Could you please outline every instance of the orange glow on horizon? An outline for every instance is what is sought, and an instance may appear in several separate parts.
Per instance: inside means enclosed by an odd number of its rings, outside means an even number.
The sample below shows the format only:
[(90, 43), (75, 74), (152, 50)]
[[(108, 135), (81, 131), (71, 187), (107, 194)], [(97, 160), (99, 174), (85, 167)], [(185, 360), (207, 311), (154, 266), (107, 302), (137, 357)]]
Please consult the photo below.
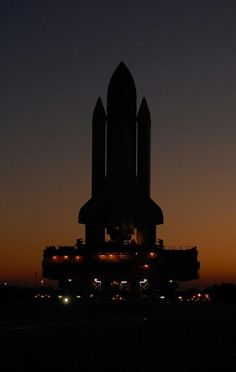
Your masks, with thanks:
[[(5, 229), (5, 236), (1, 237), (1, 244), (4, 249), (0, 262), (1, 282), (16, 283), (24, 283), (30, 285), (34, 285), (34, 280), (35, 272), (38, 272), (38, 278), (40, 278), (42, 271), (41, 265), (43, 249), (50, 244), (57, 246), (68, 245), (74, 245), (78, 237), (83, 237), (83, 226), (77, 225), (75, 221), (71, 226), (65, 218), (64, 230), (59, 232), (53, 229), (47, 229), (47, 223), (42, 230), (42, 226), (32, 225), (32, 221), (28, 220), (28, 227), (34, 233), (28, 234), (23, 234), (23, 230), (20, 230), (20, 226), (7, 234)], [(182, 223), (175, 224), (171, 221), (166, 222), (165, 225), (158, 227), (158, 235), (164, 239), (164, 243), (168, 246), (175, 245), (191, 245), (192, 243), (197, 246), (201, 265), (200, 270), (200, 279), (180, 284), (189, 287), (193, 286), (198, 287), (212, 283), (229, 282), (236, 283), (236, 277), (235, 269), (236, 253), (233, 236), (228, 235), (227, 244), (222, 233), (222, 229), (217, 229), (210, 234), (204, 230), (204, 226), (199, 230), (197, 225), (193, 223), (192, 217)], [(193, 218), (197, 222), (197, 215)]]

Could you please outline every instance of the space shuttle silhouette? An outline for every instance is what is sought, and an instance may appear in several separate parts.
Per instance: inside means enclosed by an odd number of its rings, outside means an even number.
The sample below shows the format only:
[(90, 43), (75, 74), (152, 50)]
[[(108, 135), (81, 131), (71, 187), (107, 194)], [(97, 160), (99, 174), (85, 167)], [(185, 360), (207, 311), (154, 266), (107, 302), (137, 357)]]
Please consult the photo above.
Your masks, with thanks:
[(154, 245), (156, 241), (156, 225), (163, 224), (163, 214), (161, 209), (150, 197), (150, 179), (151, 159), (150, 155), (151, 131), (151, 119), (149, 110), (145, 97), (142, 101), (137, 114), (137, 103), (135, 83), (131, 74), (125, 64), (121, 62), (113, 73), (108, 87), (107, 98), (107, 108), (106, 113), (100, 96), (98, 99), (93, 113), (92, 126), (92, 192), (91, 199), (80, 209), (78, 222), (86, 226), (85, 240), (87, 246), (95, 250), (105, 242), (105, 231), (109, 234), (112, 241), (122, 242), (134, 239), (138, 245)]

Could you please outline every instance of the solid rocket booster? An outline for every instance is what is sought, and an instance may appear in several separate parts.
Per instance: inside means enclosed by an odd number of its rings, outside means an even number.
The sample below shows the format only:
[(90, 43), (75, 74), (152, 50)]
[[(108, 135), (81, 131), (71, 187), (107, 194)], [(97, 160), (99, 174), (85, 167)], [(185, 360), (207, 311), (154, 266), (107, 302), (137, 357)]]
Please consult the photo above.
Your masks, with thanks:
[[(79, 222), (86, 225), (86, 244), (93, 249), (104, 242), (104, 234), (105, 228), (113, 241), (119, 241), (130, 240), (137, 231), (137, 240), (139, 244), (155, 244), (156, 236), (156, 225), (163, 223), (163, 215), (161, 209), (150, 198), (150, 131), (151, 121), (150, 114), (145, 98), (142, 102), (137, 117), (136, 98), (136, 90), (133, 78), (125, 64), (121, 63), (114, 72), (109, 84), (107, 96), (107, 117), (103, 107), (101, 99), (98, 99), (93, 116), (92, 197), (81, 209), (79, 215)], [(138, 124), (138, 138), (136, 138), (137, 122)]]
[(151, 173), (150, 175), (151, 160), (150, 156), (151, 148), (151, 118), (149, 109), (145, 98), (143, 98), (138, 113), (137, 122), (138, 120), (138, 163), (137, 176), (138, 186), (140, 190), (147, 195), (150, 196), (150, 185), (151, 179), (150, 181)]
[[(145, 195), (150, 196), (151, 170), (151, 118), (149, 109), (145, 98), (143, 98), (138, 113), (137, 121), (138, 123), (138, 152), (137, 161), (138, 165), (137, 170), (137, 181), (139, 190)], [(137, 227), (137, 238), (138, 244), (152, 244), (153, 241), (155, 241), (156, 231), (156, 227), (155, 223), (143, 226), (143, 224)]]
[(92, 123), (92, 198), (96, 195), (101, 191), (104, 186), (105, 174), (105, 145), (106, 117), (104, 108), (102, 102), (101, 98), (99, 97), (95, 106), (93, 114)]

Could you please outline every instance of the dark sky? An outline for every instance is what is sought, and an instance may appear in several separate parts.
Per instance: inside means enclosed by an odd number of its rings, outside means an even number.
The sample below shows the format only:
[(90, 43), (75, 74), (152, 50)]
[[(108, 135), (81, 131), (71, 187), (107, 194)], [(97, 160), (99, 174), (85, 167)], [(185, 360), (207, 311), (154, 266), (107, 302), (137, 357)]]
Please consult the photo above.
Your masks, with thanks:
[(41, 261), (42, 249), (47, 245), (74, 244), (75, 239), (83, 235), (83, 227), (77, 224), (78, 210), (89, 197), (91, 176), (91, 116), (97, 97), (101, 95), (105, 105), (108, 82), (113, 71), (122, 60), (127, 64), (135, 80), (139, 102), (146, 95), (152, 117), (152, 197), (163, 209), (165, 220), (159, 234), (167, 245), (198, 245), (199, 257), (202, 263), (201, 278), (196, 285), (211, 282), (236, 281), (235, 265), (236, 257), (236, 234), (235, 230), (236, 204), (235, 190), (236, 182), (235, 167), (236, 109), (234, 104), (236, 93), (236, 2), (232, 0), (156, 0), (138, 1), (20, 0), (0, 0), (0, 59), (1, 83), (0, 88), (1, 118), (0, 156), (1, 178), (0, 184), (1, 200), (0, 216), (1, 228), (0, 245), (1, 249), (0, 280), (32, 282), (35, 271), (41, 272)]

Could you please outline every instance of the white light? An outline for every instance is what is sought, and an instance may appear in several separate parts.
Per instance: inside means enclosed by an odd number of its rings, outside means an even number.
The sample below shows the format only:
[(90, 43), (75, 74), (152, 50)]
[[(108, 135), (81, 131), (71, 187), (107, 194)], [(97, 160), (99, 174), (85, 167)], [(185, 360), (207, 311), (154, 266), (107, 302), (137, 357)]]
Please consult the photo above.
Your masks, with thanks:
[(62, 295), (58, 295), (58, 298), (62, 299), (63, 296)]
[(67, 297), (66, 296), (63, 300), (64, 303), (67, 304), (69, 303), (69, 298)]
[(121, 284), (127, 284), (127, 281), (121, 281)]
[(70, 279), (68, 279), (69, 282), (73, 282), (72, 281), (71, 277)]
[(160, 299), (165, 299), (165, 296), (160, 296)]
[(76, 298), (80, 299), (82, 297), (80, 295), (76, 295)]
[(155, 253), (154, 252), (150, 252), (149, 255), (150, 257), (154, 257), (155, 255)]
[(142, 279), (144, 280), (140, 281), (140, 284), (146, 283), (147, 281), (147, 279)]

